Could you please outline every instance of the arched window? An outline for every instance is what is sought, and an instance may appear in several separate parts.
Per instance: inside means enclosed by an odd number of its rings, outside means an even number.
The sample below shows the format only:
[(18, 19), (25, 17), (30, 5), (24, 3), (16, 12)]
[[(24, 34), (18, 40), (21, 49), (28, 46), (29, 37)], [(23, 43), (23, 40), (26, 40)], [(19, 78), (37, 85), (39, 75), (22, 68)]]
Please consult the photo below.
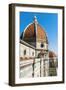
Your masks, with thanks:
[(34, 56), (34, 52), (32, 52), (32, 56)]
[(24, 55), (26, 55), (26, 50), (24, 50)]

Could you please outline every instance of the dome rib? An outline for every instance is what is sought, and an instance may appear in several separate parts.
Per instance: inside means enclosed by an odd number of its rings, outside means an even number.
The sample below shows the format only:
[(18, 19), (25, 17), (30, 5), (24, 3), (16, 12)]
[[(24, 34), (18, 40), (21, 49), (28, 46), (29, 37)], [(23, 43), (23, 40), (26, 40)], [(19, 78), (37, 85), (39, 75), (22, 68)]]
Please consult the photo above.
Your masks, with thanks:
[[(25, 32), (27, 30), (27, 28), (29, 28), (33, 23), (28, 24), (27, 27), (24, 29), (23, 38), (24, 38), (26, 32)], [(29, 30), (29, 29), (28, 29)]]

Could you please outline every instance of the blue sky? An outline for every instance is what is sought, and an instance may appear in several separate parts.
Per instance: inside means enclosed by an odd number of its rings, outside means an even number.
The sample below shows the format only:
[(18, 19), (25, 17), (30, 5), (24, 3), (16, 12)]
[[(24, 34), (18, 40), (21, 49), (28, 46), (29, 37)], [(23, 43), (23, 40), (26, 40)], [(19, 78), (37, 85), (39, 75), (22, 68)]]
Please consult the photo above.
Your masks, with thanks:
[(58, 49), (58, 17), (57, 13), (42, 13), (28, 12), (20, 12), (20, 35), (24, 30), (25, 28), (28, 24), (33, 22), (34, 18), (35, 15), (37, 18), (38, 23), (45, 29), (45, 31), (47, 34), (48, 39), (49, 43), (49, 50), (52, 50), (57, 53)]

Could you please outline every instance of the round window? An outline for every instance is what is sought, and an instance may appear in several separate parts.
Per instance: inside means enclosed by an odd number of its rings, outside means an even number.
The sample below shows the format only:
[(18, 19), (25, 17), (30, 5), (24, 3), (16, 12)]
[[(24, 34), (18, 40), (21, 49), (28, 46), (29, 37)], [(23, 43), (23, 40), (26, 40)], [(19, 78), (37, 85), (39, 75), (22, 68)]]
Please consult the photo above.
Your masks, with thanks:
[(44, 46), (44, 44), (42, 42), (41, 45), (42, 49)]

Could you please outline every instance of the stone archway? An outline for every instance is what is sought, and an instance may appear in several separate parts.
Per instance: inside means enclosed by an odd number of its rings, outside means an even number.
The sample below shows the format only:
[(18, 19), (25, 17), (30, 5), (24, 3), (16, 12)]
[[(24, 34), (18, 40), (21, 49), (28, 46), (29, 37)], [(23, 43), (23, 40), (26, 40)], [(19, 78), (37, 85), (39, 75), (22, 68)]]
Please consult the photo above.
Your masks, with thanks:
[(44, 51), (42, 49), (39, 54), (38, 52), (38, 57), (40, 58), (44, 58)]

